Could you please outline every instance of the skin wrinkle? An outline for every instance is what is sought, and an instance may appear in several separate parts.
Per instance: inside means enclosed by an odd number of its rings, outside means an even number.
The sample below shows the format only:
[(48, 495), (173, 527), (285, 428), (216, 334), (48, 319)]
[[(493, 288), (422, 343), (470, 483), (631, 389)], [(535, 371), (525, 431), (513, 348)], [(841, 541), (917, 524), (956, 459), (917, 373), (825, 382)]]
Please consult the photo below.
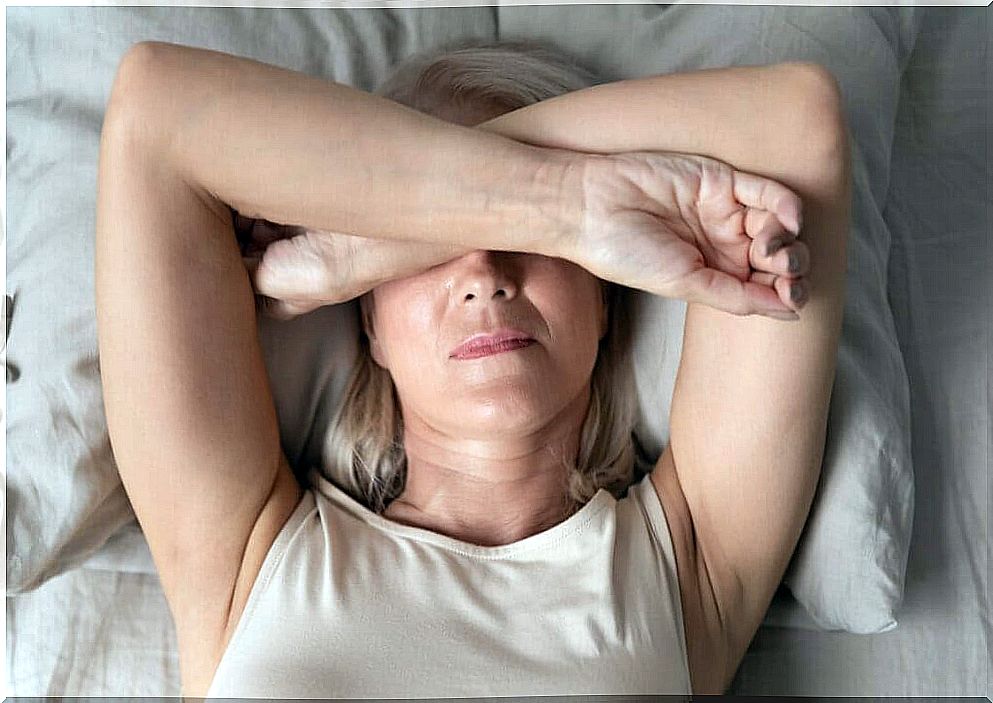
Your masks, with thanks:
[[(471, 251), (413, 276), (387, 281), (362, 298), (368, 313), (362, 317), (374, 361), (391, 372), (403, 421), (407, 474), (404, 490), (382, 513), (384, 517), (489, 547), (514, 542), (557, 524), (579, 509), (568, 493), (567, 474), (577, 461), (581, 432), (592, 397), (590, 381), (600, 342), (607, 330), (607, 298), (604, 283), (581, 267), (563, 259), (516, 252), (490, 252), (480, 269), (465, 266), (481, 253)], [(537, 372), (512, 373), (495, 394), (469, 403), (475, 412), (452, 412), (448, 419), (431, 415), (438, 406), (451, 411), (470, 384), (486, 383), (490, 365), (507, 363), (507, 358), (459, 362), (448, 359), (449, 351), (470, 332), (504, 326), (522, 329), (537, 339), (538, 345), (496, 356), (532, 359), (538, 350), (568, 361)], [(486, 311), (445, 329), (446, 317), (466, 304), (466, 275), (478, 285), (500, 287), (500, 281), (511, 283), (507, 296), (491, 300), (471, 299), (468, 304)], [(468, 105), (458, 109), (450, 105), (437, 116), (472, 127), (507, 110), (495, 105)], [(476, 374), (466, 374), (455, 389), (440, 387), (435, 365), (424, 360), (446, 364), (475, 364)], [(422, 324), (412, 340), (429, 339), (430, 354), (405, 345), (401, 337), (394, 343), (388, 330), (413, 320)], [(501, 407), (513, 409), (526, 420), (515, 436), (493, 425), (492, 418), (500, 418)], [(567, 350), (586, 349), (582, 361), (570, 360)], [(555, 396), (560, 393), (552, 408), (535, 401)], [(562, 395), (564, 374), (575, 393)], [(471, 438), (483, 433), (489, 442)]]
[[(407, 457), (407, 481), (403, 493), (382, 513), (385, 517), (479, 544), (508, 544), (546, 529), (577, 509), (566, 493), (566, 468), (576, 462), (581, 430), (591, 398), (590, 380), (604, 326), (606, 308), (599, 279), (567, 260), (533, 254), (475, 251), (413, 276), (390, 281), (373, 289), (369, 316), (365, 321), (375, 361), (392, 373), (404, 420), (404, 446)], [(522, 329), (537, 340), (532, 346), (475, 360), (449, 359), (449, 351), (469, 334), (506, 326)]]

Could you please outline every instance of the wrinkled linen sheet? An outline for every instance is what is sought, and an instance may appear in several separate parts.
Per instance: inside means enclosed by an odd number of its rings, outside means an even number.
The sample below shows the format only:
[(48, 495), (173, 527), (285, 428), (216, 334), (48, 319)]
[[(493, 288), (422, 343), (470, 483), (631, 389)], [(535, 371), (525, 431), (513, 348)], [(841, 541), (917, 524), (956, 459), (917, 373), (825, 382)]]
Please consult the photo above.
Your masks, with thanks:
[[(989, 26), (983, 8), (931, 8), (903, 84), (885, 218), (894, 238), (889, 273), (889, 296), (910, 381), (917, 504), (905, 594), (896, 630), (867, 636), (763, 625), (747, 653), (730, 692), (738, 694), (833, 696), (842, 695), (988, 695), (990, 646), (988, 517), (991, 498), (988, 484), (991, 393), (989, 363), (992, 255), (989, 232), (987, 127), (989, 123), (988, 64)], [(22, 696), (178, 695), (175, 638), (165, 601), (134, 526), (121, 531), (88, 563), (53, 579), (34, 591), (7, 599), (7, 694)]]

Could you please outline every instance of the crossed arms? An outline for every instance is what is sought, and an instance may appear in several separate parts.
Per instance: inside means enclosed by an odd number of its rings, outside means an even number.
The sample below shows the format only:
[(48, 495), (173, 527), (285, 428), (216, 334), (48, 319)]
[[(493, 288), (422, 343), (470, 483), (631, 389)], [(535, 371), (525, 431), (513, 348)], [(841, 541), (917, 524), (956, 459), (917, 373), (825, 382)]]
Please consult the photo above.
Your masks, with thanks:
[[(695, 693), (723, 692), (768, 605), (804, 524), (819, 471), (840, 322), (848, 208), (847, 144), (837, 86), (824, 70), (805, 64), (734, 68), (625, 81), (565, 95), (500, 117), (474, 129), (450, 125), (342, 86), (215, 53), (145, 42), (125, 56), (111, 95), (101, 144), (97, 228), (97, 311), (105, 406), (117, 464), (154, 556), (176, 623), (181, 646), (214, 631), (222, 649), (231, 612), (245, 591), (239, 580), (251, 540), (271, 540), (300, 495), (281, 452), (274, 407), (258, 343), (252, 292), (232, 231), (228, 206), (253, 217), (372, 237), (559, 255), (568, 249), (578, 207), (562, 194), (576, 152), (611, 153), (638, 149), (703, 154), (784, 184), (804, 199), (804, 237), (811, 253), (810, 302), (796, 324), (740, 317), (690, 303), (672, 412), (671, 442), (652, 477), (666, 507), (677, 555)], [(203, 667), (189, 658), (180, 661), (186, 678)], [(370, 166), (369, 154), (381, 154), (388, 169)], [(479, 152), (488, 154), (486, 172), (473, 165)]]

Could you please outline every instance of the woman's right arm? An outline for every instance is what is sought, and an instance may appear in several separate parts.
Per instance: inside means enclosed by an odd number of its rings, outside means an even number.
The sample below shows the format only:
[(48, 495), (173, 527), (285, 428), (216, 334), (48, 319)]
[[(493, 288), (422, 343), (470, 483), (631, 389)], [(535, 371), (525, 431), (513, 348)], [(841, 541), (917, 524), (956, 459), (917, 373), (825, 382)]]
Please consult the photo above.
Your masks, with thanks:
[(577, 158), (568, 152), (540, 149), (492, 134), (449, 123), (351, 87), (230, 54), (163, 42), (142, 42), (132, 47), (122, 62), (121, 74), (129, 76), (127, 91), (141, 94), (128, 116), (131, 129), (156, 142), (223, 221), (230, 221), (229, 207), (248, 217), (359, 236), (557, 254), (563, 238), (574, 234), (580, 209), (578, 187), (565, 187)]
[(108, 101), (101, 134), (95, 236), (95, 291), (101, 375), (108, 428), (118, 468), (150, 547), (176, 625), (185, 693), (196, 695), (206, 686), (272, 540), (300, 500), (301, 491), (282, 451), (276, 414), (259, 342), (251, 288), (238, 247), (229, 206), (255, 217), (346, 231), (351, 227), (386, 236), (463, 238), (479, 248), (497, 248), (501, 244), (544, 250), (562, 229), (561, 188), (549, 156), (508, 139), (452, 125), (330, 83), (228, 55), (166, 44), (144, 43), (131, 48), (121, 61)]
[(460, 256), (470, 250), (458, 246), (440, 243), (388, 240), (282, 226), (271, 223), (255, 224), (254, 231), (263, 235), (258, 240), (258, 253), (244, 257), (256, 291), (263, 298), (262, 309), (267, 316), (285, 320), (306, 313), (319, 307), (336, 304), (355, 299), (384, 282), (416, 274)]

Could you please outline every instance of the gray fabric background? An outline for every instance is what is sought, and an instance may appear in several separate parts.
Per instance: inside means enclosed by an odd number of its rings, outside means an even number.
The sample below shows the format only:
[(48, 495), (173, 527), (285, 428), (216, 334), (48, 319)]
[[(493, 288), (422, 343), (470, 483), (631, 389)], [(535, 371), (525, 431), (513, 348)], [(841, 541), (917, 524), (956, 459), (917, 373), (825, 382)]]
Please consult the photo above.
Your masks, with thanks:
[[(901, 550), (907, 545), (909, 453), (904, 423), (912, 406), (917, 502), (906, 594), (896, 630), (873, 636), (820, 632), (783, 591), (741, 665), (732, 693), (815, 695), (979, 695), (987, 682), (989, 552), (981, 544), (988, 527), (989, 367), (990, 266), (987, 155), (989, 32), (981, 9), (895, 10), (886, 8), (577, 7), (477, 8), (388, 13), (307, 11), (215, 10), (180, 8), (12, 8), (8, 10), (8, 292), (16, 297), (8, 350), (9, 581), (14, 591), (42, 587), (8, 600), (8, 678), (14, 695), (160, 695), (178, 692), (173, 635), (161, 593), (111, 467), (99, 400), (92, 307), (92, 211), (98, 130), (116, 59), (133, 40), (158, 39), (206, 45), (369, 88), (393, 59), (452, 35), (451, 21), (465, 34), (506, 38), (525, 33), (575, 42), (578, 54), (599, 57), (613, 78), (644, 65), (656, 71), (779, 59), (803, 55), (849, 71), (845, 97), (857, 114), (863, 232), (851, 267), (867, 290), (846, 313), (846, 336), (865, 343), (847, 358), (879, 366), (849, 386), (857, 408), (845, 422), (832, 413), (832, 423), (853, 433), (851, 443), (833, 433), (839, 451), (875, 450), (875, 462), (855, 465), (854, 484), (864, 495), (884, 497), (865, 506), (885, 535), (875, 573), (888, 573), (875, 600), (853, 602), (841, 617), (876, 616), (902, 585)], [(319, 369), (283, 381), (277, 402), (282, 426), (320, 417), (342, 376)], [(308, 353), (309, 333), (283, 330), (278, 345), (262, 331), (272, 373)], [(657, 335), (643, 338), (656, 353), (667, 329), (682, 322), (678, 308), (650, 307)], [(293, 402), (316, 379), (327, 387), (326, 397)], [(656, 391), (668, 382), (664, 370), (640, 369)], [(837, 526), (828, 524), (820, 548), (836, 548)], [(314, 436), (288, 439), (302, 459)], [(899, 380), (905, 360), (910, 379), (908, 404)], [(888, 83), (910, 61), (901, 92)], [(320, 322), (333, 326), (349, 319), (328, 310)], [(889, 413), (873, 425), (871, 409), (882, 405)], [(648, 412), (657, 411), (657, 395), (643, 400)], [(886, 135), (896, 125), (892, 154)], [(854, 22), (854, 34), (834, 36)]]

